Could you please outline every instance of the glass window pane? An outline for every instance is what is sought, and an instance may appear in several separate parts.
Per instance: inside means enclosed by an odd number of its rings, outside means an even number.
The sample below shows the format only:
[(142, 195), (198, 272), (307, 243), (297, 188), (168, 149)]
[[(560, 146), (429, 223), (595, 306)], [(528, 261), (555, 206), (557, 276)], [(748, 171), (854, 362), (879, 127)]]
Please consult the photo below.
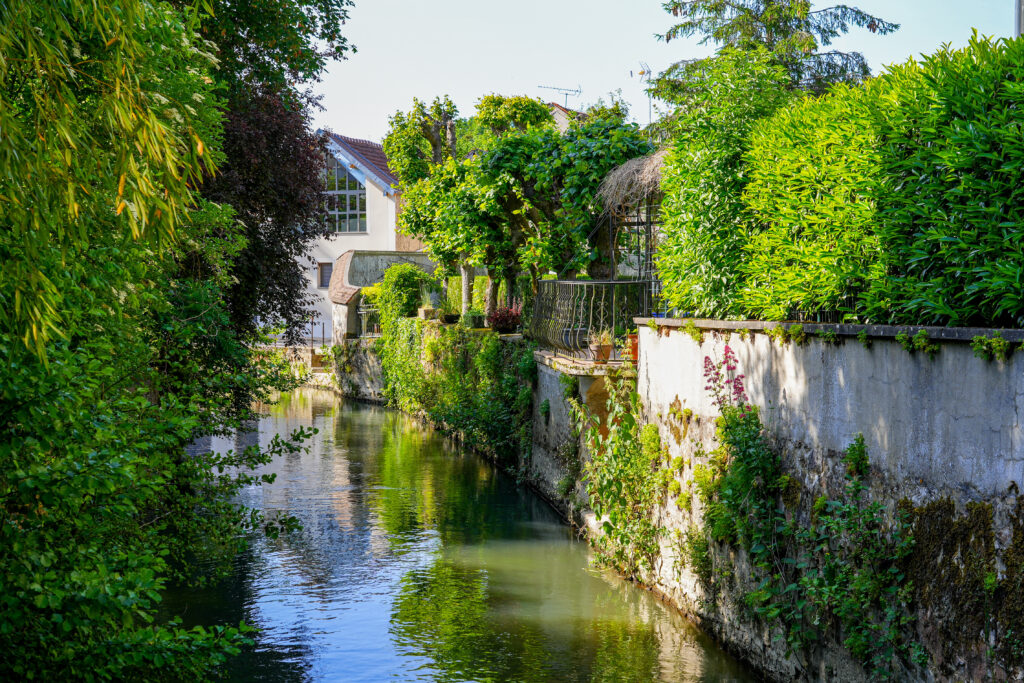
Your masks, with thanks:
[(329, 287), (331, 277), (333, 268), (333, 264), (329, 263), (319, 263), (319, 288), (325, 288)]
[(358, 213), (365, 215), (366, 211), (366, 197), (365, 193), (360, 193), (358, 196)]
[(361, 216), (358, 222), (359, 228), (359, 232), (367, 232), (367, 219), (365, 215)]

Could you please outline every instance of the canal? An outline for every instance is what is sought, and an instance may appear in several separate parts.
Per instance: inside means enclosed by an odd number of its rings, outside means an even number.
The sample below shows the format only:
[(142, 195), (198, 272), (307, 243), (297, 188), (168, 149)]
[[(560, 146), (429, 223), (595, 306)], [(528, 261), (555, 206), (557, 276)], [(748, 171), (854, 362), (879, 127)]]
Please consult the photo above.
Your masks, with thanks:
[(587, 545), (577, 539), (543, 500), (475, 455), (456, 448), (440, 435), (398, 412), (341, 401), (328, 392), (306, 389), (286, 394), (278, 404), (266, 407), (257, 431), (211, 442), (213, 449), (243, 448), (306, 425), (319, 429), (307, 452), (286, 456), (269, 466), (277, 481), (243, 492), (243, 503), (267, 512), (295, 514), (304, 529), (276, 540), (257, 538), (237, 561), (233, 578), (214, 588), (172, 591), (166, 606), (190, 623), (249, 623), (259, 628), (255, 646), (230, 662), (229, 679), (241, 681), (747, 681), (753, 677), (684, 618), (649, 593), (594, 565)]

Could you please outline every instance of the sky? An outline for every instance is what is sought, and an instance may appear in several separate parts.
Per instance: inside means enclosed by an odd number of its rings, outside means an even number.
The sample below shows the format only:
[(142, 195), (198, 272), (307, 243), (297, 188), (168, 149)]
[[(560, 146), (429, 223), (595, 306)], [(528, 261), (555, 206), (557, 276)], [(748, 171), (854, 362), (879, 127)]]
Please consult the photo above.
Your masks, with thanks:
[[(477, 99), (486, 94), (527, 95), (581, 109), (618, 90), (631, 107), (631, 119), (648, 124), (650, 109), (641, 72), (646, 64), (655, 74), (678, 60), (711, 55), (713, 46), (699, 45), (696, 39), (679, 39), (667, 44), (654, 37), (671, 25), (672, 17), (661, 8), (661, 0), (519, 0), (510, 3), (491, 0), (355, 0), (345, 32), (358, 51), (348, 59), (331, 64), (325, 77), (312, 87), (325, 109), (314, 116), (314, 124), (348, 136), (380, 141), (387, 132), (388, 118), (397, 110), (409, 110), (414, 97), (429, 101), (438, 95), (449, 94), (463, 116), (472, 116)], [(935, 51), (946, 42), (957, 48), (967, 43), (975, 27), (982, 36), (1012, 36), (1015, 0), (844, 0), (849, 4), (902, 26), (897, 32), (882, 37), (857, 28), (833, 44), (837, 49), (862, 51), (876, 74), (885, 66)], [(568, 97), (539, 85), (582, 90), (581, 95)], [(812, 2), (812, 10), (839, 3)]]

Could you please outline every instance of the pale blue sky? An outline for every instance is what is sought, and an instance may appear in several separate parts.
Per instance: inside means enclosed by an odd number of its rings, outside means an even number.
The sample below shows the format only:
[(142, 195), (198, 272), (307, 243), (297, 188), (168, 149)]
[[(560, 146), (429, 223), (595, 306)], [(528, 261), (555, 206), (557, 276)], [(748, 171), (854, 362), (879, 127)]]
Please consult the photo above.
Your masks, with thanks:
[[(466, 116), (472, 114), (477, 99), (486, 93), (523, 94), (564, 103), (563, 96), (536, 86), (582, 87), (582, 96), (569, 98), (569, 107), (578, 109), (619, 88), (632, 107), (633, 119), (645, 124), (648, 119), (648, 102), (637, 74), (643, 61), (656, 73), (677, 60), (709, 54), (711, 47), (697, 45), (695, 40), (677, 40), (666, 45), (655, 38), (673, 19), (662, 9), (660, 0), (519, 0), (513, 3), (490, 0), (357, 0), (345, 32), (359, 50), (349, 60), (332, 64), (325, 79), (315, 87), (326, 109), (315, 116), (315, 124), (345, 135), (379, 141), (387, 131), (387, 118), (398, 109), (408, 109), (414, 97), (428, 99), (448, 93)], [(836, 46), (842, 49), (858, 49), (866, 55), (876, 73), (882, 66), (935, 50), (945, 42), (962, 47), (975, 27), (984, 35), (1010, 36), (1013, 29), (1013, 0), (845, 0), (850, 4), (902, 25), (899, 31), (883, 37), (856, 28)], [(814, 8), (837, 3), (813, 2)]]

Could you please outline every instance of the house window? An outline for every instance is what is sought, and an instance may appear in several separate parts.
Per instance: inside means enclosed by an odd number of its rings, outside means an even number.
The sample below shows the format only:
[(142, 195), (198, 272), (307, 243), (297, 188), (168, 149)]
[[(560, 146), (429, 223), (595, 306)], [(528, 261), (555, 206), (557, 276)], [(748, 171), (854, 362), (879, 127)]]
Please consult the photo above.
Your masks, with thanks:
[(327, 205), (329, 226), (337, 233), (367, 233), (366, 196), (365, 187), (349, 173), (346, 167), (335, 158), (333, 154), (327, 154)]
[(327, 288), (329, 287), (333, 269), (333, 263), (318, 263), (318, 286), (321, 288)]

